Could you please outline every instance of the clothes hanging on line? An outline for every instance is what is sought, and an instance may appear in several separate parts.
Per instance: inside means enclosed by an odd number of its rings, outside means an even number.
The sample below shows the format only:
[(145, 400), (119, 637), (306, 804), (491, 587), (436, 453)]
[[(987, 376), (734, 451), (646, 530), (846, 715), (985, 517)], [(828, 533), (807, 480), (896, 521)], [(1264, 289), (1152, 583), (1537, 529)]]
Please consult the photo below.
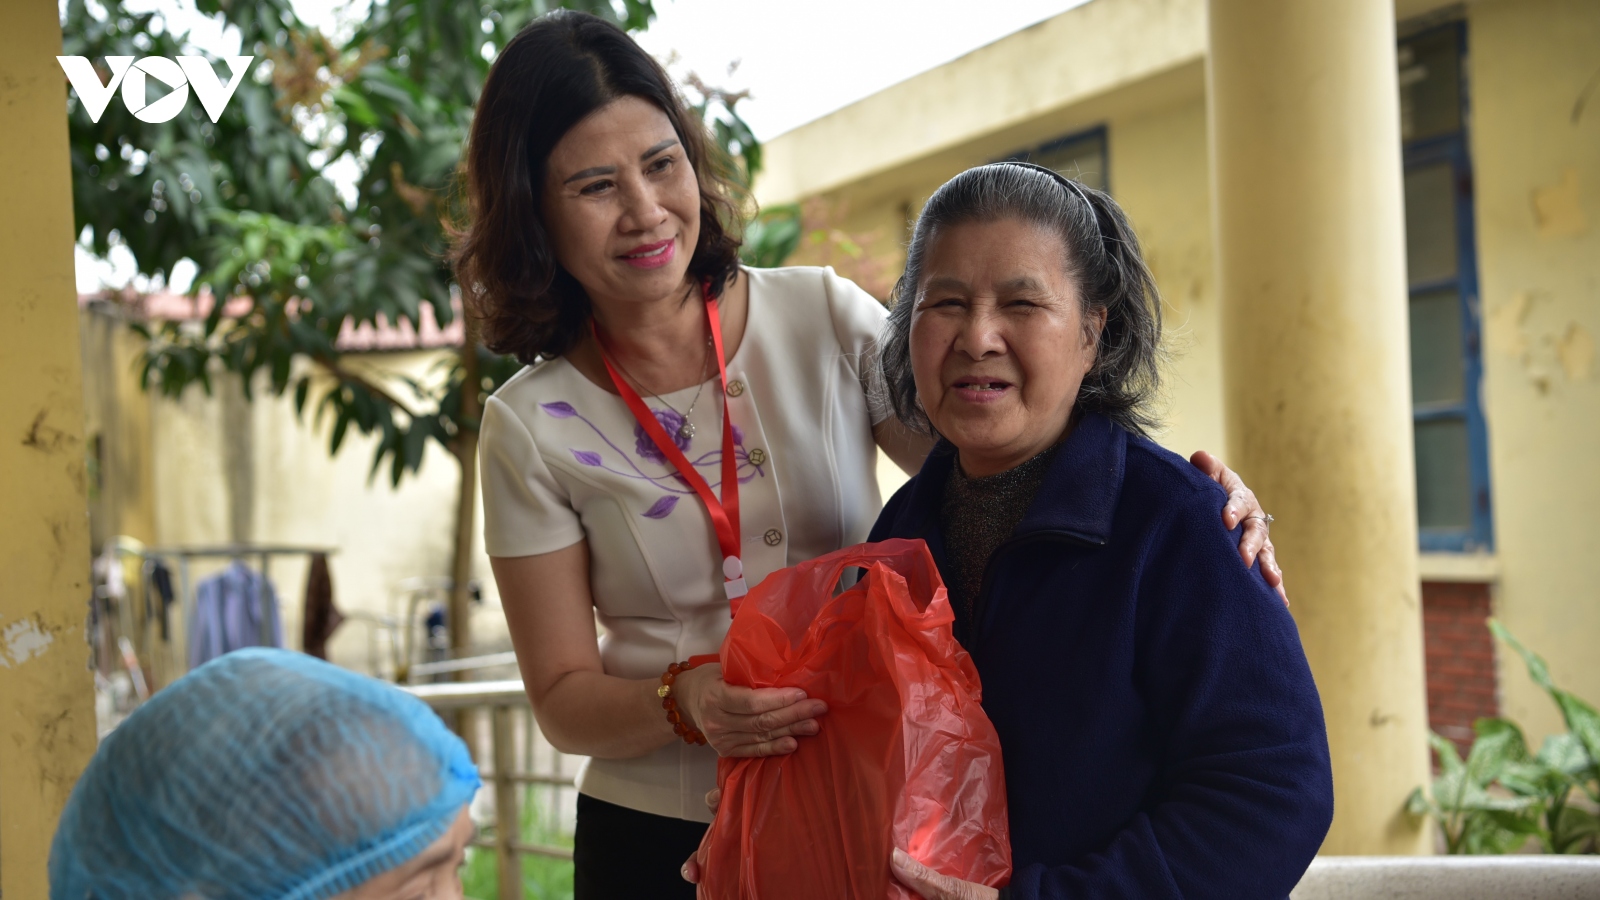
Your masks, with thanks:
[(200, 582), (197, 586), (189, 630), (189, 667), (193, 669), (210, 660), (236, 649), (261, 645), (263, 617), (268, 621), (271, 646), (284, 646), (277, 594), (272, 582), (240, 561), (235, 561), (225, 570)]
[(328, 640), (345, 619), (334, 603), (332, 582), (326, 553), (316, 553), (311, 557), (304, 597), (302, 623), (302, 648), (306, 654), (325, 660)]
[(147, 616), (154, 615), (159, 616), (160, 634), (162, 642), (170, 642), (169, 607), (176, 601), (170, 568), (162, 560), (156, 560), (150, 568), (150, 582), (159, 602), (158, 609), (147, 610)]

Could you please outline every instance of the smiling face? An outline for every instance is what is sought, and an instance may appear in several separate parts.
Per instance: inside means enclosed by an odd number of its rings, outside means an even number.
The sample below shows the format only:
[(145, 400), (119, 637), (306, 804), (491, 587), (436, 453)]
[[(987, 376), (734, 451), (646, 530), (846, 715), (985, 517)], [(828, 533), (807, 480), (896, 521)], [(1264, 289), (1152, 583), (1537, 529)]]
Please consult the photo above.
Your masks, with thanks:
[(626, 96), (609, 103), (579, 122), (554, 146), (546, 166), (542, 213), (559, 263), (580, 282), (591, 299), (602, 306), (653, 301), (682, 288), (700, 232), (700, 197), (696, 176), (669, 118), (656, 106), (638, 97)]
[(1078, 287), (1066, 269), (1064, 241), (1044, 228), (1016, 219), (954, 224), (940, 229), (928, 247), (910, 326), (910, 353), (917, 395), (932, 426), (959, 449), (962, 468), (973, 478), (1005, 471), (1044, 451), (1064, 434), (1083, 378), (1094, 364), (1096, 342), (1105, 317), (1103, 310), (1085, 322)]
[(464, 806), (449, 829), (421, 853), (397, 867), (381, 874), (353, 889), (338, 896), (333, 900), (463, 900), (463, 893), (460, 870), (465, 861), (465, 848), (477, 832)]

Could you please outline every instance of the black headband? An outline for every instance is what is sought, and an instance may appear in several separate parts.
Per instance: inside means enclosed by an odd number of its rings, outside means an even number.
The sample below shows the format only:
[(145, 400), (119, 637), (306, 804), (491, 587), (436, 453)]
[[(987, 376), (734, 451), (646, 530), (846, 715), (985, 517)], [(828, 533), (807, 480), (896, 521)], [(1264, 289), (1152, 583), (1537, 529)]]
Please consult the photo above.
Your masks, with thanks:
[(1104, 242), (1105, 235), (1096, 206), (1092, 203), (1082, 186), (1053, 169), (1026, 161), (1018, 160), (1006, 160), (992, 165), (1005, 165), (1019, 167), (1040, 172), (1047, 175), (1067, 189), (1077, 194), (1089, 209), (1094, 220), (1097, 233)]

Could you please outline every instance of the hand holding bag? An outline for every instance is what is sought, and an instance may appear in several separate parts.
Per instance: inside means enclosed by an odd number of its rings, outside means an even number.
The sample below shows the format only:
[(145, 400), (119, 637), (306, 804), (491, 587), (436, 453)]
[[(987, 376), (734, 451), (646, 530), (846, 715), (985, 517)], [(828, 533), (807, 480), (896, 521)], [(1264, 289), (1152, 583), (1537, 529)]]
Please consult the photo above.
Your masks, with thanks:
[[(720, 652), (725, 681), (751, 687), (795, 686), (829, 703), (818, 736), (802, 737), (794, 754), (765, 758), (722, 758), (717, 773), (722, 796), (715, 820), (701, 846), (700, 898), (756, 900), (843, 898), (915, 898), (889, 872), (890, 851), (898, 846), (938, 872), (994, 887), (1007, 883), (1011, 867), (1000, 739), (982, 709), (977, 669), (952, 634), (953, 612), (930, 552), (921, 540), (893, 540), (853, 547), (773, 573), (744, 598)], [(851, 566), (867, 570), (856, 586), (835, 595), (840, 576)]]

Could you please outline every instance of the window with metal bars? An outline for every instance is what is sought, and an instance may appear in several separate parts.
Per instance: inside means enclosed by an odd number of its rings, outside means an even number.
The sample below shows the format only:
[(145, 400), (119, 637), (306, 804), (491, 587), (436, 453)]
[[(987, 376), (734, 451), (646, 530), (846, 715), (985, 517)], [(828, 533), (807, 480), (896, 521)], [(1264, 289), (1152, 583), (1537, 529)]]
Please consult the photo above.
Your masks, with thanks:
[(1473, 183), (1468, 141), (1467, 33), (1464, 22), (1451, 22), (1403, 37), (1398, 46), (1409, 294), (1410, 340), (1418, 522), (1422, 551), (1486, 551), (1493, 546), (1487, 436), (1480, 395), (1482, 373), (1480, 312), (1473, 217)]
[(1091, 188), (1109, 192), (1107, 141), (1107, 130), (1105, 126), (1098, 126), (1087, 130), (1072, 133), (1005, 157), (1006, 160), (1026, 161), (1052, 169)]

